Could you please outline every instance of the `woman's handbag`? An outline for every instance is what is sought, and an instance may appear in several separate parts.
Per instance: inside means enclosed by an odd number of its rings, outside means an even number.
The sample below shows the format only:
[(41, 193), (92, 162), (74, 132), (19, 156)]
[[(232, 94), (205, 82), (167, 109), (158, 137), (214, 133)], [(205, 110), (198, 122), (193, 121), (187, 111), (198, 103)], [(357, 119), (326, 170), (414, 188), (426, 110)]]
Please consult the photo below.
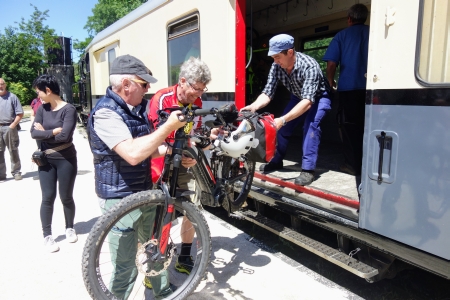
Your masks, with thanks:
[(36, 150), (32, 155), (32, 161), (37, 164), (35, 165), (41, 166), (45, 166), (48, 162), (46, 155), (65, 149), (73, 145), (71, 144), (73, 143), (67, 143), (57, 147), (45, 150), (46, 151), (41, 151), (40, 149)]
[(48, 163), (47, 159), (46, 154), (44, 151), (40, 151), (40, 149), (37, 149), (32, 155), (32, 159), (34, 163), (39, 166), (44, 166)]

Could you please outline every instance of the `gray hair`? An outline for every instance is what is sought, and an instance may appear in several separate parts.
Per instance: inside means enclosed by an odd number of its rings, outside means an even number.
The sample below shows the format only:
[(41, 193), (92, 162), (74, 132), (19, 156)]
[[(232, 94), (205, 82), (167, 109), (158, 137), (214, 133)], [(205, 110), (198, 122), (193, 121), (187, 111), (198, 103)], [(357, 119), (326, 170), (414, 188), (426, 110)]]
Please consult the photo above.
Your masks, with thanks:
[(191, 57), (181, 65), (179, 77), (179, 81), (183, 77), (190, 83), (194, 83), (198, 82), (207, 85), (211, 80), (211, 73), (208, 67), (204, 62), (199, 59), (194, 57)]
[(368, 11), (367, 7), (363, 4), (356, 4), (352, 6), (351, 6), (347, 14), (347, 15), (351, 20), (354, 23), (365, 23), (365, 22), (367, 19), (368, 15)]
[(113, 90), (120, 90), (122, 87), (122, 80), (125, 79), (134, 79), (135, 77), (135, 75), (125, 74), (112, 74), (114, 75), (110, 75), (110, 83), (112, 87)]

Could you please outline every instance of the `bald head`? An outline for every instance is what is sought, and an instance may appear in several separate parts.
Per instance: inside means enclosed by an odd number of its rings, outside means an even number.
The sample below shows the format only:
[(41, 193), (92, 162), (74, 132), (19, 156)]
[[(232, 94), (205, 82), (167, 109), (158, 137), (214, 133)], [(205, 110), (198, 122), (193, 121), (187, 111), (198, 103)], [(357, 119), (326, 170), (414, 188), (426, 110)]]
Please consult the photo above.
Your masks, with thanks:
[(7, 92), (6, 83), (3, 78), (0, 78), (0, 96), (2, 96), (6, 94)]

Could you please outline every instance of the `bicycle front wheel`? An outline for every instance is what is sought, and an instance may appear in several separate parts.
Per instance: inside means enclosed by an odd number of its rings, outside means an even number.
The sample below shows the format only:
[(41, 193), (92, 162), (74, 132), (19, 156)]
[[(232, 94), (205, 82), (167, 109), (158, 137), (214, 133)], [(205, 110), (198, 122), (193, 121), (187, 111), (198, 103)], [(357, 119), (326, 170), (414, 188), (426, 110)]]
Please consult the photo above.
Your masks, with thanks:
[[(155, 293), (161, 299), (183, 299), (193, 292), (204, 276), (210, 259), (211, 247), (210, 231), (205, 218), (198, 208), (188, 200), (182, 201), (177, 200), (175, 204), (175, 219), (172, 221), (168, 245), (169, 249), (174, 249), (165, 258), (165, 262), (157, 270), (160, 274), (156, 276), (148, 276), (150, 271), (147, 263), (143, 266), (139, 261), (138, 250), (142, 250), (143, 245), (152, 241), (153, 228), (157, 211), (163, 211), (165, 202), (163, 193), (159, 190), (149, 190), (134, 194), (124, 198), (98, 219), (94, 225), (85, 244), (82, 261), (82, 272), (86, 288), (93, 299), (155, 299)], [(191, 251), (190, 252), (192, 265), (183, 264), (185, 268), (180, 268), (177, 262), (181, 249), (181, 242), (182, 236), (193, 236)]]

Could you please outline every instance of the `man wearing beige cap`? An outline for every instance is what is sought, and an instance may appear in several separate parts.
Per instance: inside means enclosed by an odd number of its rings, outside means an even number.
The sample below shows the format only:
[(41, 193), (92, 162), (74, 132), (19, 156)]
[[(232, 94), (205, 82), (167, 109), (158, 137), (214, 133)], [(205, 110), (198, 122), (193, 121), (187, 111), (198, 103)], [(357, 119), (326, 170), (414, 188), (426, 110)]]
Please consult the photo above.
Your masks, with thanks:
[(252, 104), (241, 109), (255, 111), (266, 106), (270, 102), (274, 95), (279, 81), (291, 92), (290, 100), (285, 108), (282, 116), (274, 120), (277, 127), (277, 148), (276, 153), (270, 163), (260, 165), (260, 171), (267, 172), (283, 169), (283, 159), (286, 154), (289, 140), (297, 125), (303, 124), (302, 170), (300, 174), (294, 181), (297, 185), (308, 185), (312, 183), (317, 160), (321, 134), (320, 124), (327, 111), (331, 109), (330, 93), (331, 89), (316, 60), (309, 56), (295, 51), (293, 37), (286, 34), (280, 34), (270, 39), (268, 55), (275, 59), (269, 72), (267, 83), (260, 96)]
[[(113, 62), (110, 71), (110, 80), (111, 86), (107, 88), (105, 96), (100, 99), (92, 111), (88, 123), (88, 135), (91, 149), (94, 159), (96, 191), (103, 214), (123, 198), (131, 194), (151, 188), (150, 168), (151, 158), (161, 156), (166, 153), (166, 147), (162, 145), (167, 136), (173, 131), (186, 124), (178, 119), (180, 111), (173, 112), (166, 123), (154, 131), (149, 125), (146, 113), (147, 100), (142, 99), (152, 83), (158, 82), (142, 61), (130, 55), (118, 56)], [(135, 262), (138, 240), (138, 232), (151, 232), (153, 222), (142, 223), (142, 219), (153, 220), (155, 212), (153, 208), (146, 210), (141, 210), (141, 215), (127, 215), (121, 219), (122, 228), (115, 228), (114, 234), (108, 236), (112, 261), (114, 269), (109, 288), (118, 299), (127, 299), (132, 291), (138, 273)], [(151, 281), (155, 295), (160, 297), (172, 293), (166, 271), (159, 276), (152, 277)], [(184, 158), (183, 165), (189, 167), (195, 164), (195, 160)], [(120, 256), (120, 262), (116, 260)]]

